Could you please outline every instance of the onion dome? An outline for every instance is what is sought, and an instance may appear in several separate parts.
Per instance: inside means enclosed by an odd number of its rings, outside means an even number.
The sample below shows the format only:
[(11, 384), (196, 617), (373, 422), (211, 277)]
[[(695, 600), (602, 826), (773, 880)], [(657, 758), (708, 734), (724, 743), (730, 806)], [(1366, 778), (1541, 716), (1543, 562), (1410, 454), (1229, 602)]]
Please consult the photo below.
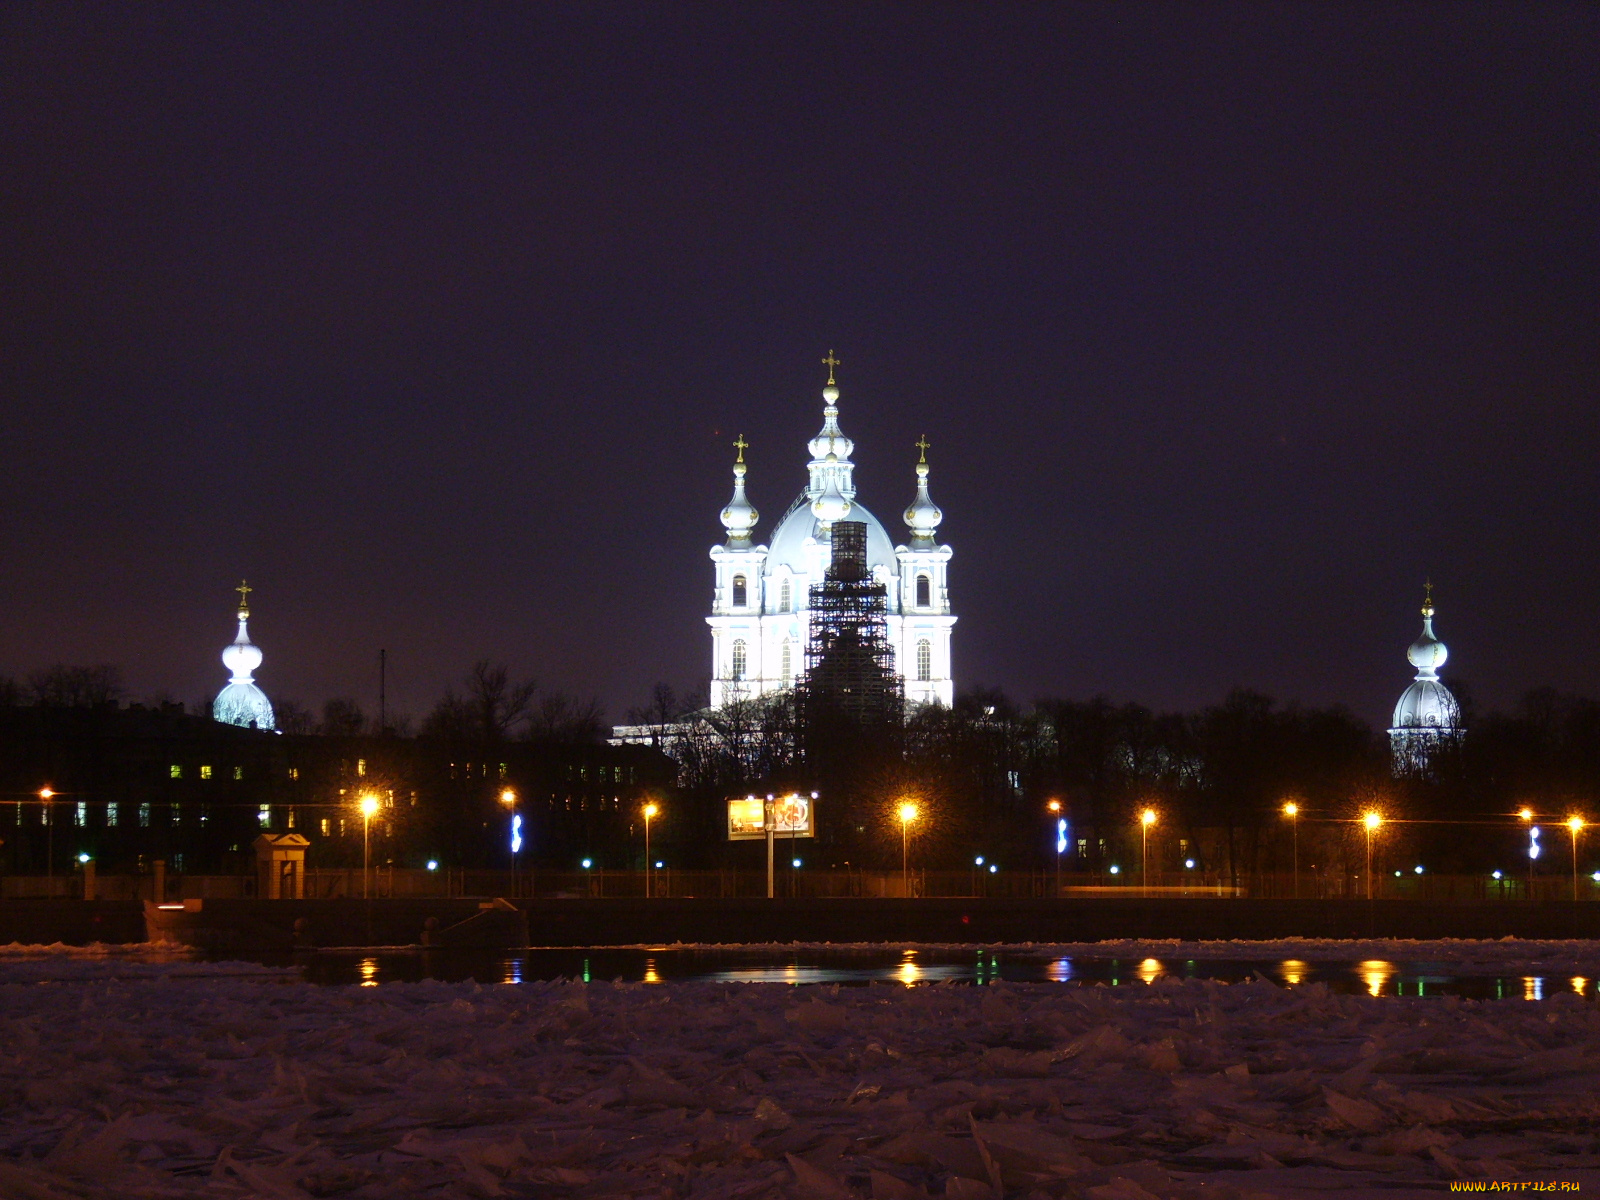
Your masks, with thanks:
[(911, 505), (905, 510), (904, 519), (911, 532), (911, 547), (919, 549), (925, 549), (933, 547), (936, 530), (943, 518), (942, 512), (931, 499), (928, 492), (928, 480), (930, 469), (926, 459), (926, 451), (929, 445), (924, 434), (917, 444), (920, 451), (920, 458), (916, 467), (917, 483), (917, 494)]
[(828, 382), (822, 391), (825, 404), (823, 429), (808, 443), (812, 458), (809, 464), (810, 479), (807, 490), (808, 497), (814, 502), (823, 497), (831, 484), (846, 501), (854, 500), (853, 463), (849, 460), (855, 444), (842, 431), (838, 423), (838, 401), (840, 393), (832, 371), (839, 363), (830, 350), (828, 357), (822, 360), (830, 369)]
[(744, 481), (747, 469), (742, 455), (748, 446), (741, 434), (734, 444), (739, 452), (733, 468), (734, 480), (733, 497), (721, 513), (721, 521), (728, 532), (728, 546), (741, 548), (749, 546), (752, 533), (759, 519), (759, 513), (746, 497)]
[(1422, 611), (1423, 621), (1422, 635), (1408, 648), (1407, 659), (1418, 670), (1413, 682), (1401, 696), (1394, 711), (1392, 732), (1413, 730), (1456, 731), (1460, 722), (1459, 705), (1453, 696), (1436, 674), (1448, 658), (1447, 646), (1435, 636), (1432, 626), (1434, 611), (1430, 584)]
[(235, 640), (222, 651), (222, 662), (230, 671), (230, 683), (219, 693), (213, 705), (213, 718), (220, 723), (270, 730), (275, 727), (274, 714), (269, 700), (253, 680), (253, 672), (263, 661), (262, 651), (250, 641), (247, 626), (249, 615), (247, 596), (252, 589), (244, 581), (239, 587), (238, 628)]
[(830, 469), (825, 476), (824, 488), (821, 494), (814, 499), (811, 505), (812, 513), (825, 527), (848, 516), (852, 507), (851, 500), (844, 495), (838, 484), (838, 477), (835, 468), (838, 462), (837, 456), (830, 452), (824, 461)]

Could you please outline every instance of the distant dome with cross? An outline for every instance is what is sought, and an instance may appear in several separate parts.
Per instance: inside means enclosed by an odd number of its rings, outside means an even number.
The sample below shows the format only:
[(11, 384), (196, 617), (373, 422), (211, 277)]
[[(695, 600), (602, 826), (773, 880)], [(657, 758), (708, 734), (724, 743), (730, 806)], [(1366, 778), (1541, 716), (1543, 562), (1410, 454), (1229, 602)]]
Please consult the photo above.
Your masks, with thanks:
[(253, 589), (244, 581), (235, 589), (241, 595), (237, 612), (238, 625), (236, 639), (222, 651), (222, 661), (230, 672), (230, 680), (213, 702), (213, 718), (220, 723), (269, 730), (275, 729), (275, 719), (270, 701), (253, 679), (253, 673), (263, 662), (263, 653), (250, 639), (247, 626), (249, 617), (248, 596)]

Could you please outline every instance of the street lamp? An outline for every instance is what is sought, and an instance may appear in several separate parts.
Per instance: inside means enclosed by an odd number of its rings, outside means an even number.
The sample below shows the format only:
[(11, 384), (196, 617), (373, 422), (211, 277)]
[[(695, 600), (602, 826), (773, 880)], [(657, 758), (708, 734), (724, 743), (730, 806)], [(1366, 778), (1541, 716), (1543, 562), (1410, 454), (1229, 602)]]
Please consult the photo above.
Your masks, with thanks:
[(1053, 799), (1047, 803), (1047, 809), (1056, 820), (1056, 840), (1055, 844), (1056, 858), (1056, 894), (1058, 898), (1061, 894), (1061, 858), (1067, 844), (1067, 820), (1061, 816), (1062, 806), (1059, 800)]
[(1155, 810), (1147, 807), (1141, 814), (1140, 818), (1141, 826), (1141, 884), (1144, 894), (1148, 896), (1148, 862), (1147, 853), (1148, 833), (1151, 827), (1156, 823), (1157, 817)]
[(43, 809), (47, 831), (47, 877), (53, 877), (53, 832), (54, 828), (53, 813), (53, 797), (55, 793), (49, 786), (41, 789), (38, 793), (44, 805)]
[(359, 809), (364, 821), (363, 899), (370, 899), (370, 820), (379, 808), (379, 801), (375, 795), (369, 793), (362, 796), (359, 803)]
[(1284, 813), (1291, 820), (1293, 855), (1292, 859), (1293, 869), (1293, 897), (1298, 900), (1298, 849), (1297, 832), (1298, 824), (1297, 819), (1299, 810), (1297, 803), (1292, 801), (1285, 804), (1283, 809)]
[(1586, 822), (1579, 816), (1573, 815), (1566, 821), (1571, 837), (1573, 882), (1572, 887), (1572, 897), (1575, 902), (1578, 898), (1577, 843), (1579, 833), (1584, 827)]
[(1367, 899), (1371, 900), (1373, 896), (1372, 881), (1372, 850), (1373, 836), (1382, 823), (1383, 819), (1381, 815), (1374, 811), (1369, 811), (1362, 817), (1362, 823), (1365, 829), (1367, 858), (1366, 867)]
[(507, 808), (510, 818), (510, 836), (509, 840), (511, 873), (510, 878), (510, 890), (513, 897), (517, 895), (517, 882), (516, 857), (522, 843), (521, 832), (521, 819), (515, 808), (517, 799), (515, 791), (510, 788), (504, 788), (497, 799)]
[(908, 834), (909, 824), (917, 818), (918, 814), (917, 806), (908, 802), (900, 805), (898, 809), (898, 814), (902, 828), (902, 867), (903, 889), (905, 896), (909, 899)]
[(642, 810), (645, 824), (646, 891), (646, 897), (650, 898), (653, 894), (650, 852), (650, 822), (659, 812), (658, 806), (653, 803), (647, 803)]
[(1529, 823), (1528, 876), (1528, 885), (1527, 898), (1531, 900), (1533, 896), (1534, 868), (1539, 852), (1538, 840), (1539, 836), (1539, 827), (1531, 825), (1534, 815), (1533, 811), (1527, 807), (1522, 807), (1516, 815), (1525, 823)]

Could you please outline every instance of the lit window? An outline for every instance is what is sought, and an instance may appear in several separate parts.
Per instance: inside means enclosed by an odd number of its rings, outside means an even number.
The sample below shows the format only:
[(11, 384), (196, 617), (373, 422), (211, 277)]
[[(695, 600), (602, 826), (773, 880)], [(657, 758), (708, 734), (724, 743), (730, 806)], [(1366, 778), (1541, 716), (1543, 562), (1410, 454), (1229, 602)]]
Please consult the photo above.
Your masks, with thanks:
[(175, 803), (171, 805), (171, 822), (175, 825), (181, 823), (181, 813), (182, 811), (180, 803)]
[(502, 762), (498, 766), (499, 777), (502, 779), (506, 778), (508, 772), (508, 768), (507, 764)]
[(931, 580), (926, 574), (917, 576), (916, 583), (916, 606), (924, 608), (931, 606)]
[(916, 660), (917, 680), (922, 681), (930, 681), (932, 676), (931, 642), (926, 639), (918, 641), (916, 649)]
[(244, 767), (235, 767), (233, 770), (233, 777), (236, 779), (244, 779)]
[(299, 773), (298, 768), (292, 767), (289, 770), (289, 779), (292, 781), (297, 781), (299, 777)]
[(780, 666), (782, 683), (786, 687), (790, 684), (792, 672), (792, 653), (791, 644), (788, 639), (784, 639), (781, 646)]
[(271, 809), (269, 805), (261, 805), (258, 809), (258, 822), (260, 827), (264, 829), (270, 828), (271, 824)]
[(780, 590), (779, 611), (784, 612), (790, 611), (792, 604), (792, 585), (790, 580), (786, 579), (782, 582)]
[(326, 818), (322, 818), (320, 822), (320, 829), (321, 835), (325, 837), (330, 836), (330, 819)]
[(199, 810), (199, 823), (203, 826), (208, 823), (210, 814), (210, 805), (201, 804)]
[(735, 575), (732, 581), (732, 606), (737, 607), (745, 607), (747, 603), (747, 583), (745, 575)]
[(108, 802), (106, 809), (106, 826), (113, 827), (119, 824), (119, 802)]
[(80, 827), (87, 826), (87, 802), (79, 801), (75, 805), (74, 824)]
[(296, 829), (297, 819), (296, 809), (292, 806), (288, 808), (287, 821), (287, 829)]
[(151, 804), (145, 803), (138, 806), (138, 825), (142, 828), (147, 828), (150, 826)]
[(366, 774), (366, 763), (364, 758), (359, 758), (357, 762), (357, 775), (364, 777)]
[(172, 855), (172, 864), (175, 871), (181, 873), (184, 869), (184, 855), (181, 851)]
[(1088, 853), (1088, 843), (1087, 839), (1079, 839), (1077, 843), (1077, 852), (1080, 857), (1086, 857)]
[(200, 768), (200, 778), (203, 780), (210, 780), (213, 776), (213, 768), (209, 765), (202, 765)]
[(735, 638), (733, 644), (733, 678), (743, 680), (745, 669), (747, 665), (744, 638)]
[(183, 767), (179, 764), (172, 764), (169, 768), (169, 774), (171, 779), (181, 779), (183, 776)]

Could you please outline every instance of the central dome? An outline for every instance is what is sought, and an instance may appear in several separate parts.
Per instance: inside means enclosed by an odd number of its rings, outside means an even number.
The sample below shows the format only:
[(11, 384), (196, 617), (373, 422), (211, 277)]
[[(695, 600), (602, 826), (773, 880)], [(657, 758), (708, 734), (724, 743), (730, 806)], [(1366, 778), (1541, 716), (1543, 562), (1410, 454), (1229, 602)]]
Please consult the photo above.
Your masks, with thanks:
[[(769, 570), (780, 565), (799, 575), (809, 571), (806, 550), (807, 540), (820, 537), (821, 524), (812, 511), (809, 494), (803, 491), (774, 531), (767, 560)], [(869, 571), (880, 566), (892, 572), (896, 563), (893, 543), (879, 520), (859, 501), (852, 501), (847, 519), (864, 523), (867, 527), (867, 560)]]

